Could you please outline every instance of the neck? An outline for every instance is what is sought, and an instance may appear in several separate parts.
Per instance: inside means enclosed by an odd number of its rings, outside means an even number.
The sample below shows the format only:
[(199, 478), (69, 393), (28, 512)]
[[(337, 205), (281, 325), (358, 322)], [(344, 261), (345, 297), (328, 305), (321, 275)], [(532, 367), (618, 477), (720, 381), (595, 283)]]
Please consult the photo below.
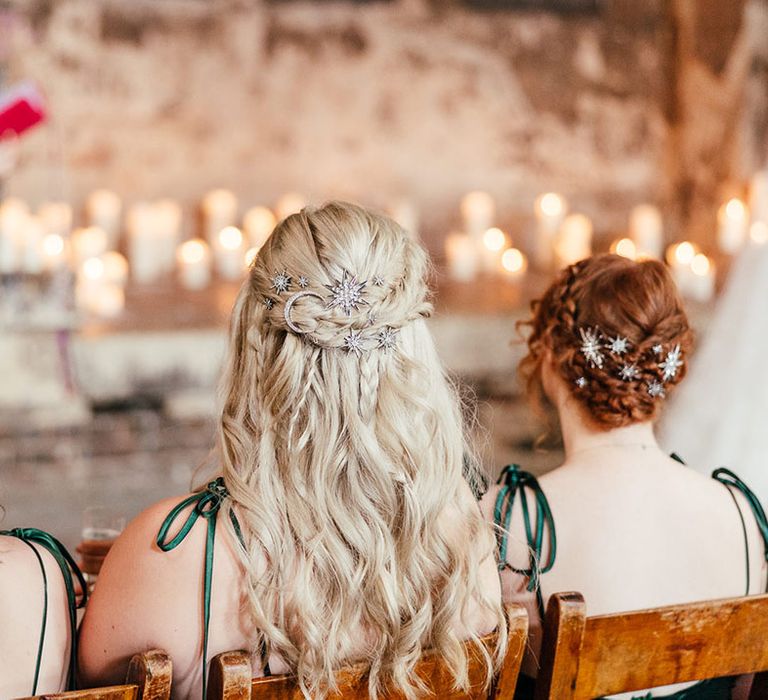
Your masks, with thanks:
[(569, 400), (558, 407), (565, 452), (566, 460), (578, 452), (603, 448), (636, 448), (641, 447), (659, 449), (651, 422), (637, 423), (624, 427), (605, 430), (597, 429), (586, 421), (579, 408)]

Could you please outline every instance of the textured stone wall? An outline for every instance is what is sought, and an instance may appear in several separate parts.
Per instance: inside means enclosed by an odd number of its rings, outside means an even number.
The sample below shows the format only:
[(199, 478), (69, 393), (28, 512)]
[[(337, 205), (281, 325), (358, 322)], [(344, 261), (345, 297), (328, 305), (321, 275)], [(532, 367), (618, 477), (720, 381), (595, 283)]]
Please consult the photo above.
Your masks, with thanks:
[(570, 15), (536, 12), (482, 12), (455, 2), (415, 0), (357, 4), (346, 2), (232, 2), (225, 0), (5, 0), (4, 44), (6, 79), (33, 77), (41, 82), (50, 98), (51, 122), (24, 141), (22, 162), (7, 189), (35, 199), (69, 196), (79, 200), (91, 188), (107, 185), (132, 198), (171, 195), (190, 203), (215, 184), (233, 188), (246, 204), (271, 201), (287, 190), (297, 190), (314, 199), (343, 196), (383, 206), (404, 196), (418, 204), (427, 234), (435, 242), (457, 216), (457, 199), (469, 189), (486, 188), (499, 199), (501, 220), (510, 224), (529, 213), (535, 195), (546, 188), (564, 192), (577, 208), (596, 217), (599, 230), (620, 229), (630, 206), (642, 200), (667, 201), (673, 186), (665, 158), (669, 149), (674, 35), (665, 1), (606, 0), (600, 14)]

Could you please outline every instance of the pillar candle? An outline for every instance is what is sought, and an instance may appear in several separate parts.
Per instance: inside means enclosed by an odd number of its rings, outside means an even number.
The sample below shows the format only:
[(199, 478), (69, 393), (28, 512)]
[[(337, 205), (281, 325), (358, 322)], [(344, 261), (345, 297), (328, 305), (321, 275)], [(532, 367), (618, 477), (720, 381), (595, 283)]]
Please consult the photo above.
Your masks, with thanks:
[(758, 221), (768, 224), (768, 168), (754, 174), (750, 183), (749, 204), (752, 220), (753, 222)]
[(24, 249), (24, 227), (29, 216), (29, 208), (25, 201), (15, 198), (9, 198), (0, 203), (0, 273), (14, 273), (20, 271), (23, 265)]
[(216, 242), (213, 248), (216, 267), (218, 274), (223, 278), (229, 280), (239, 279), (243, 273), (243, 235), (237, 227), (229, 226), (221, 230), (216, 238)]
[(75, 264), (79, 265), (89, 258), (98, 257), (108, 249), (108, 237), (105, 231), (97, 227), (93, 226), (75, 230), (72, 235), (72, 250)]
[(115, 193), (106, 189), (94, 190), (88, 197), (85, 206), (88, 224), (102, 229), (107, 235), (108, 249), (114, 249), (118, 244), (119, 239), (122, 204), (120, 197)]
[(131, 277), (136, 282), (140, 284), (148, 284), (159, 280), (165, 272), (165, 264), (163, 256), (157, 254), (157, 249), (162, 246), (162, 239), (159, 231), (155, 209), (149, 202), (140, 202), (135, 204), (129, 209), (127, 217), (127, 246)]
[(204, 220), (204, 227), (205, 237), (209, 243), (214, 244), (216, 238), (221, 230), (226, 227), (235, 224), (237, 216), (238, 202), (236, 196), (231, 191), (224, 189), (217, 189), (207, 193), (202, 202), (202, 208)]
[(567, 201), (559, 194), (551, 192), (540, 195), (535, 201), (534, 210), (537, 222), (536, 229), (536, 236), (533, 248), (534, 252), (534, 258), (538, 267), (545, 270), (550, 269), (553, 262), (554, 245), (558, 233), (568, 209)]
[(462, 198), (460, 208), (464, 231), (479, 244), (485, 232), (493, 226), (495, 215), (495, 202), (492, 196), (486, 192), (480, 191), (474, 191), (467, 194)]
[(593, 229), (591, 220), (583, 214), (571, 214), (565, 218), (557, 237), (555, 247), (555, 253), (558, 266), (563, 267), (572, 264), (590, 256), (592, 243)]
[(519, 250), (515, 248), (508, 248), (502, 255), (501, 262), (505, 277), (512, 281), (520, 280), (525, 275), (528, 265), (527, 257)]
[(452, 233), (446, 238), (445, 249), (448, 273), (453, 280), (465, 282), (472, 281), (477, 275), (479, 262), (478, 257), (478, 249), (476, 243), (468, 234), (460, 233)]
[(269, 208), (262, 206), (255, 206), (250, 209), (245, 214), (243, 223), (245, 232), (250, 244), (253, 248), (260, 249), (271, 234), (277, 222), (274, 214)]
[(706, 255), (700, 253), (694, 256), (691, 262), (690, 269), (691, 274), (687, 277), (687, 283), (685, 291), (688, 297), (702, 303), (707, 303), (713, 299), (715, 292), (715, 271), (714, 266), (710, 260)]
[(276, 212), (278, 220), (283, 220), (292, 214), (297, 213), (303, 209), (306, 204), (304, 197), (298, 193), (294, 192), (288, 192), (279, 198), (276, 204)]
[(488, 273), (495, 273), (499, 271), (502, 252), (507, 245), (507, 236), (501, 229), (494, 227), (489, 229), (483, 234), (482, 243), (482, 258), (484, 271)]
[(185, 242), (178, 247), (177, 254), (177, 267), (179, 280), (184, 289), (197, 290), (207, 287), (210, 283), (211, 273), (210, 267), (211, 261), (210, 248), (203, 239), (194, 239)]
[(633, 207), (630, 216), (630, 237), (635, 245), (637, 256), (644, 257), (661, 258), (663, 250), (663, 223), (661, 213), (657, 207), (649, 204), (643, 204)]
[(741, 200), (734, 198), (721, 206), (718, 215), (718, 244), (721, 250), (730, 255), (737, 253), (742, 247), (746, 240), (748, 221), (749, 216), (745, 205)]

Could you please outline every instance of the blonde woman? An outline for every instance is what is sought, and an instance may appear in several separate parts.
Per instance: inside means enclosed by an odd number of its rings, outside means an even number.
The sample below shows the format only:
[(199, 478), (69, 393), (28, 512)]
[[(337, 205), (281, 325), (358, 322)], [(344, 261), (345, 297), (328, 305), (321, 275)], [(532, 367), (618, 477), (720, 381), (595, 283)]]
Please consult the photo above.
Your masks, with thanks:
[[(350, 662), (365, 661), (372, 693), (395, 688), (414, 698), (418, 690), (412, 670), (423, 649), (434, 648), (447, 659), (460, 687), (468, 683), (462, 641), (504, 627), (492, 532), (484, 521), (463, 474), (466, 451), (459, 404), (442, 370), (424, 319), (430, 314), (425, 277), (428, 262), (423, 249), (392, 220), (346, 203), (332, 203), (291, 216), (279, 224), (250, 268), (232, 313), (229, 354), (222, 381), (223, 405), (219, 426), (220, 477), (189, 497), (160, 502), (140, 515), (127, 529), (106, 560), (82, 628), (81, 671), (88, 682), (114, 682), (123, 677), (130, 655), (151, 646), (165, 648), (173, 658), (175, 697), (193, 697), (205, 692), (207, 660), (226, 649), (251, 649), (259, 672), (295, 674), (306, 697), (322, 697), (334, 687), (334, 670)], [(494, 660), (487, 658), (489, 679)]]

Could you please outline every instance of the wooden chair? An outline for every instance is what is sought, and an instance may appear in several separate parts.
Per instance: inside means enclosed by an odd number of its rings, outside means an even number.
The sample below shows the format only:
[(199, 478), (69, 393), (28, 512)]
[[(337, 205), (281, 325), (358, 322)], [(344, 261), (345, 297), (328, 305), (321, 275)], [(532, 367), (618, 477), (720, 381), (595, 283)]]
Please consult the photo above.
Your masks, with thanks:
[[(452, 678), (436, 655), (428, 652), (420, 661), (416, 671), (427, 683), (437, 699), (444, 700), (512, 700), (527, 638), (528, 618), (523, 607), (511, 604), (506, 610), (509, 630), (509, 641), (507, 651), (501, 668), (489, 692), (483, 688), (484, 664), (474, 645), (467, 643), (469, 654), (469, 677), (473, 689), (468, 692), (455, 691), (452, 687)], [(292, 676), (273, 676), (252, 678), (252, 669), (248, 653), (240, 651), (222, 653), (211, 660), (207, 700), (304, 700)], [(332, 697), (338, 700), (363, 700), (369, 698), (362, 665), (340, 670), (338, 675), (340, 694)], [(482, 639), (489, 649), (495, 649), (496, 633)], [(387, 694), (381, 700), (401, 700), (401, 694)]]
[(550, 598), (546, 612), (540, 670), (536, 685), (535, 700), (589, 700), (607, 695), (696, 680), (756, 673), (749, 700), (768, 699), (768, 595), (710, 601), (587, 618), (584, 598), (578, 593), (559, 593)]
[(169, 700), (171, 696), (172, 667), (170, 658), (164, 651), (152, 650), (141, 654), (134, 655), (130, 662), (125, 685), (79, 690), (34, 696), (34, 698), (23, 698), (18, 700)]

